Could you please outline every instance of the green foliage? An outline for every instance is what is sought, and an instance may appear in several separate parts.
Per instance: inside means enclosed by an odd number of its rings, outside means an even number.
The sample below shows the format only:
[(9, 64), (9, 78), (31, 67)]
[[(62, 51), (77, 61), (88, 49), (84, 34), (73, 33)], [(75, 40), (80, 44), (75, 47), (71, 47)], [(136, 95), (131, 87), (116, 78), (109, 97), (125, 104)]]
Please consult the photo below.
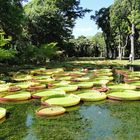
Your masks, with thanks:
[(5, 33), (1, 31), (0, 32), (0, 45), (1, 47), (4, 46), (9, 43), (9, 40), (10, 42), (12, 38), (9, 36), (6, 40), (4, 37)]
[(99, 32), (97, 33), (96, 34), (96, 35), (91, 38), (91, 40), (95, 46), (97, 46), (101, 54), (102, 56), (105, 51), (105, 46), (106, 46), (104, 38), (103, 33)]
[(25, 1), (23, 0), (0, 0), (0, 14), (1, 12), (0, 21), (0, 28), (2, 28), (6, 34), (7, 35), (8, 35), (12, 36), (13, 40), (15, 40), (19, 38), (21, 34), (22, 30), (22, 28), (24, 21), (24, 16), (22, 4), (22, 1)]
[(113, 28), (111, 28), (110, 21), (110, 7), (107, 8), (102, 8), (98, 11), (95, 12), (95, 15), (92, 15), (91, 18), (92, 19), (95, 21), (98, 26), (98, 27), (102, 29), (105, 42), (106, 46), (106, 57), (109, 58), (117, 57), (114, 55), (116, 50), (114, 43), (114, 37), (113, 39), (114, 33)]
[(7, 49), (3, 48), (5, 45), (9, 43), (12, 39), (13, 38), (9, 37), (6, 39), (4, 37), (5, 33), (1, 31), (0, 32), (0, 48), (1, 46), (0, 51), (0, 60), (3, 60), (13, 58), (15, 54), (15, 51), (14, 50), (10, 48), (11, 49)]
[(71, 39), (70, 42), (69, 50), (71, 50), (69, 56), (84, 57), (85, 56), (86, 57), (90, 56), (94, 56), (94, 52), (93, 54), (94, 50), (94, 46), (92, 42), (90, 40), (83, 36), (80, 36), (76, 39)]
[(46, 61), (46, 59), (51, 59), (56, 53), (58, 49), (57, 44), (58, 43), (50, 43), (48, 44), (44, 44), (38, 47), (34, 45), (30, 44), (28, 44), (24, 49), (26, 50), (23, 50), (23, 54), (21, 51), (20, 59), (22, 59), (22, 62), (27, 63), (45, 63)]
[[(134, 34), (133, 42), (135, 42), (135, 53), (138, 57), (139, 47), (138, 47), (140, 43), (139, 41), (140, 27), (140, 5), (139, 7), (140, 0), (115, 0), (113, 4), (109, 7), (107, 8), (102, 8), (98, 11), (95, 12), (95, 15), (91, 16), (91, 17), (102, 30), (105, 38), (106, 48), (106, 53), (107, 57), (114, 56), (115, 54), (115, 58), (118, 54), (116, 53), (120, 52), (119, 47), (123, 50), (123, 56), (127, 56), (128, 57), (132, 48), (132, 39), (132, 37), (130, 41), (131, 34)], [(134, 24), (134, 28), (132, 32), (132, 24)]]
[(66, 0), (68, 1), (62, 0), (58, 0), (60, 1), (54, 0), (44, 0), (46, 1), (38, 0), (33, 0), (27, 4), (24, 9), (25, 9), (25, 12), (28, 19), (27, 26), (26, 28), (29, 36), (29, 38), (33, 44), (34, 45), (40, 46), (40, 45), (52, 42), (58, 42), (59, 47), (64, 41), (69, 39), (72, 35), (72, 28), (74, 27), (75, 21), (78, 17), (83, 17), (85, 13), (91, 11), (87, 9), (83, 9), (83, 8), (79, 6), (80, 2), (79, 0)]
[(36, 55), (37, 57), (41, 57), (50, 58), (54, 56), (52, 55), (55, 55), (57, 50), (59, 49), (56, 47), (57, 43), (50, 43), (48, 44), (44, 44), (42, 45), (38, 48), (36, 48)]

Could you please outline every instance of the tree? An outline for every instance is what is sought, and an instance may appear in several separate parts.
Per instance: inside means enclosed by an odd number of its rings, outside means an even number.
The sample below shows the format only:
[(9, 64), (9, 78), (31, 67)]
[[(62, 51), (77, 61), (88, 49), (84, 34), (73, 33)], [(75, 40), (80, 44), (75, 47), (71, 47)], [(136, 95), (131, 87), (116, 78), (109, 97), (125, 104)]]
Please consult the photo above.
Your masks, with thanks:
[(2, 31), (0, 31), (0, 60), (6, 60), (11, 58), (14, 57), (15, 53), (15, 51), (11, 48), (7, 47), (7, 48), (6, 50), (5, 45), (7, 45), (12, 39), (10, 36), (7, 38), (4, 37), (5, 33)]
[(106, 8), (102, 8), (98, 11), (95, 12), (95, 15), (93, 15), (92, 14), (91, 19), (95, 21), (98, 26), (98, 27), (102, 29), (105, 41), (106, 47), (106, 57), (109, 58), (115, 57), (116, 52), (116, 48), (114, 48), (113, 32), (113, 29), (111, 28), (110, 21), (110, 7)]
[(91, 11), (87, 9), (83, 9), (83, 8), (79, 6), (80, 2), (79, 0), (58, 0), (60, 1), (54, 0), (33, 0), (27, 4), (24, 9), (25, 9), (25, 12), (28, 19), (27, 28), (28, 36), (31, 41), (33, 44), (38, 46), (42, 44), (53, 42), (58, 42), (59, 46), (60, 46), (64, 43), (62, 42), (71, 38), (72, 30), (75, 24), (75, 20), (79, 17), (82, 18), (86, 12), (90, 12)]
[(125, 50), (128, 43), (128, 39), (129, 33), (127, 19), (128, 21), (126, 14), (128, 12), (126, 8), (127, 7), (123, 7), (123, 9), (121, 3), (120, 5), (121, 1), (120, 0), (116, 0), (118, 1), (115, 1), (113, 5), (111, 6), (110, 13), (110, 18), (111, 28), (113, 28), (115, 33), (115, 38), (114, 38), (117, 45), (118, 43), (118, 54), (119, 54), (118, 56), (121, 61), (122, 58), (122, 56), (123, 58), (125, 54)]
[(86, 57), (93, 56), (91, 57), (95, 56), (95, 47), (93, 43), (89, 39), (84, 36), (80, 36), (76, 39), (71, 39), (70, 42), (71, 45), (69, 49), (71, 51), (67, 53), (69, 54), (69, 56), (84, 57)]
[(140, 5), (139, 7), (140, 0), (116, 0), (114, 4), (111, 7), (110, 13), (111, 21), (111, 26), (115, 29), (119, 36), (118, 38), (119, 48), (119, 56), (121, 59), (122, 51), (124, 55), (124, 50), (128, 44), (128, 36), (130, 37), (131, 43), (131, 47), (130, 52), (132, 56), (132, 61), (134, 60), (134, 56), (135, 52), (134, 44), (137, 44), (138, 36), (139, 28), (138, 26), (140, 22)]
[[(104, 38), (103, 33), (99, 32), (95, 34), (96, 35), (91, 38), (91, 43), (92, 41), (95, 47), (96, 45), (96, 49), (97, 47), (100, 54), (100, 58), (101, 57), (105, 56), (105, 45), (106, 47)], [(97, 54), (96, 50), (95, 53)], [(99, 55), (98, 54), (98, 56), (99, 56)]]
[(140, 0), (129, 0), (124, 2), (126, 2), (126, 6), (128, 4), (129, 11), (130, 13), (129, 18), (131, 22), (131, 37), (130, 35), (131, 43), (131, 48), (132, 62), (134, 61), (135, 55), (134, 40), (135, 35), (135, 31), (136, 25), (140, 23), (140, 19), (139, 21), (140, 15)]
[(12, 40), (13, 42), (19, 38), (22, 32), (22, 28), (24, 23), (24, 11), (22, 6), (22, 2), (25, 0), (0, 0), (0, 14), (1, 12), (0, 21), (0, 28), (5, 32), (7, 36), (12, 36)]

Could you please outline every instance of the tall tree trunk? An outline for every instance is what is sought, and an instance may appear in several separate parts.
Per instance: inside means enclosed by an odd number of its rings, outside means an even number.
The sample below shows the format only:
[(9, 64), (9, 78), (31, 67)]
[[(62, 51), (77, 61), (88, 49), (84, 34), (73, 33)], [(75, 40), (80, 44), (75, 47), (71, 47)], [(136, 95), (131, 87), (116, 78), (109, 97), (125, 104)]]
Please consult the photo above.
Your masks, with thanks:
[(136, 25), (132, 24), (131, 31), (132, 31), (131, 38), (131, 49), (132, 61), (133, 62), (135, 57), (134, 50), (134, 40), (135, 30), (135, 26)]
[(118, 55), (120, 61), (121, 59), (122, 61), (122, 55), (121, 42), (121, 35), (119, 35), (119, 44), (118, 49), (119, 57)]
[(122, 57), (125, 57), (125, 53), (126, 47), (128, 43), (128, 37), (127, 35), (125, 42), (125, 44), (122, 48)]

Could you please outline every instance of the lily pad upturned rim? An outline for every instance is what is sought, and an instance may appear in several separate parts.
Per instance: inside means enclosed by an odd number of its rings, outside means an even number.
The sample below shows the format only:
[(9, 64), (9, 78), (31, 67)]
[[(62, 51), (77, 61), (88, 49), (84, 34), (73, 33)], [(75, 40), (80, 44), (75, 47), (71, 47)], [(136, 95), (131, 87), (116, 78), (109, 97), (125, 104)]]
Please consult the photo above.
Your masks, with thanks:
[(0, 108), (0, 120), (6, 116), (6, 109), (1, 107)]
[[(56, 106), (60, 106), (67, 107), (74, 106), (80, 103), (80, 97), (76, 95), (72, 94), (67, 94), (65, 95), (60, 95), (56, 97), (55, 96), (49, 97), (45, 99), (46, 98), (42, 98), (41, 101), (42, 105), (49, 106), (54, 106), (52, 105)], [(51, 100), (54, 99), (55, 100), (60, 98), (64, 98), (66, 97), (70, 98), (68, 97), (75, 98), (75, 100), (71, 102), (67, 102), (65, 105), (65, 103), (63, 104), (62, 102), (58, 103), (51, 103), (53, 104), (48, 103), (49, 101), (47, 103), (47, 100)], [(68, 101), (70, 101), (69, 99)]]
[[(104, 100), (108, 97), (107, 96), (103, 91), (102, 93), (98, 91), (94, 90), (89, 90), (89, 91), (81, 93), (82, 94), (76, 94), (82, 99), (80, 100), (87, 101), (97, 101)], [(98, 96), (98, 94), (99, 94), (99, 95)]]
[[(66, 111), (66, 109), (64, 107), (60, 106), (49, 106), (47, 107), (42, 107), (38, 108), (35, 112), (36, 112), (36, 115), (41, 116), (48, 116), (48, 117), (61, 115), (65, 113)], [(48, 113), (50, 112), (46, 113), (42, 113), (38, 111), (45, 109), (47, 108), (49, 109), (50, 108), (54, 109), (52, 108), (56, 108), (61, 109), (61, 110), (54, 112), (52, 112)]]
[[(27, 100), (31, 98), (31, 93), (26, 91), (19, 91), (14, 93), (13, 91), (13, 93), (8, 95), (7, 93), (7, 95), (0, 98), (1, 101), (22, 101)], [(16, 95), (19, 97), (8, 97), (11, 96), (15, 96)], [(18, 95), (26, 95), (23, 97), (21, 96), (21, 97)], [(27, 95), (28, 95), (28, 96), (27, 97)]]
[[(43, 98), (47, 97), (45, 98), (53, 97), (58, 95), (59, 98), (59, 94), (61, 96), (62, 94), (62, 96), (66, 94), (65, 91), (61, 90), (56, 90), (50, 89), (48, 90), (41, 90), (37, 92), (32, 93), (32, 97), (36, 99)], [(56, 92), (57, 93), (58, 91), (58, 94), (50, 95), (49, 94), (49, 93), (47, 94), (49, 95), (43, 96), (39, 96), (38, 94), (42, 92), (46, 92), (46, 93), (49, 92), (53, 92), (51, 93)]]
[[(107, 95), (107, 96), (109, 99), (118, 100), (140, 100), (140, 91), (129, 90), (125, 90), (120, 92), (115, 91), (117, 92), (113, 92)], [(128, 93), (128, 97), (127, 95)]]

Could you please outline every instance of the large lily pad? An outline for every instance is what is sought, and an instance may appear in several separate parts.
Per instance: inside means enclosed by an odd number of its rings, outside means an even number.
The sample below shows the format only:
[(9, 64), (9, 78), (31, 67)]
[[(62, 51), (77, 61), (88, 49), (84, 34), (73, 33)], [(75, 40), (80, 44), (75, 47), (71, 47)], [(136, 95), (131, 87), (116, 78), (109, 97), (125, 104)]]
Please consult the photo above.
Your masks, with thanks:
[(71, 81), (67, 81), (63, 80), (65, 81), (61, 81), (59, 82), (53, 83), (53, 85), (58, 86), (65, 86), (71, 83)]
[(138, 91), (128, 90), (123, 91), (119, 92), (120, 91), (113, 92), (107, 95), (109, 99), (120, 100), (140, 100), (140, 92)]
[(31, 75), (21, 74), (16, 74), (18, 75), (14, 75), (13, 80), (18, 81), (27, 81), (32, 79), (32, 76)]
[(18, 92), (17, 92), (10, 94), (8, 94), (0, 98), (0, 100), (9, 101), (18, 101), (27, 100), (31, 98), (31, 96), (30, 92), (22, 91)]
[(70, 76), (67, 76), (63, 77), (56, 77), (56, 80), (67, 80), (65, 81), (69, 80), (68, 81), (72, 79), (72, 77)]
[(52, 99), (51, 97), (48, 99), (42, 99), (42, 103), (45, 105), (54, 105), (58, 106), (56, 105), (66, 107), (77, 105), (80, 101), (80, 97), (76, 95), (71, 94), (69, 95), (57, 96), (56, 98), (54, 95)]
[(36, 114), (40, 116), (55, 116), (60, 115), (65, 113), (66, 109), (60, 106), (49, 106), (51, 107), (47, 107), (39, 109), (36, 111)]
[(54, 95), (64, 95), (65, 93), (65, 91), (61, 90), (57, 90), (51, 89), (49, 90), (39, 91), (33, 94), (32, 95), (33, 98), (37, 98), (46, 97), (47, 96), (48, 97)]
[(8, 91), (9, 87), (10, 87), (11, 83), (7, 83), (9, 84), (0, 84), (0, 92), (3, 92)]
[(92, 91), (87, 91), (80, 94), (76, 94), (82, 99), (80, 100), (87, 101), (98, 101), (106, 99), (107, 95), (105, 93), (101, 93), (95, 90), (90, 90)]
[(77, 83), (77, 85), (80, 89), (91, 88), (93, 87), (93, 82), (79, 82), (81, 83)]
[(136, 86), (135, 85), (123, 84), (116, 84), (114, 85), (109, 85), (108, 88), (112, 90), (131, 90), (136, 89)]
[(22, 89), (26, 89), (30, 87), (30, 86), (41, 85), (37, 82), (22, 82), (14, 84)]
[(81, 81), (85, 82), (83, 81), (89, 81), (90, 79), (90, 77), (77, 77), (79, 78), (75, 78), (74, 81), (76, 81), (83, 82)]
[(64, 90), (66, 92), (70, 92), (75, 91), (79, 88), (78, 87), (77, 85), (67, 85), (60, 87), (54, 89), (56, 90)]
[(0, 119), (4, 118), (6, 115), (6, 109), (5, 108), (1, 108), (0, 106)]

